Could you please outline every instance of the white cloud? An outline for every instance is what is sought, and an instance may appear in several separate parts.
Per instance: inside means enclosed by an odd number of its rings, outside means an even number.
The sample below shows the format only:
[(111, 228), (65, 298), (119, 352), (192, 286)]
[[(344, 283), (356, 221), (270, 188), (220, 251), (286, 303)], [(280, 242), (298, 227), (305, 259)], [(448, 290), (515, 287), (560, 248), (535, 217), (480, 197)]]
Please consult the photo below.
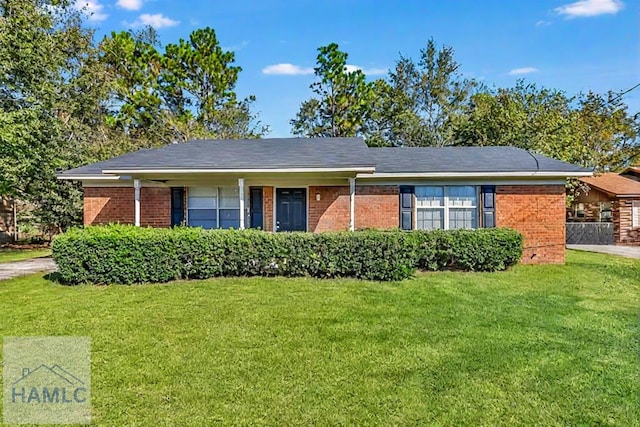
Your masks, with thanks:
[(163, 15), (161, 13), (157, 14), (143, 14), (138, 17), (133, 23), (124, 23), (133, 28), (145, 26), (150, 26), (155, 29), (159, 29), (178, 25), (181, 21), (174, 20)]
[(539, 71), (537, 68), (531, 67), (524, 67), (520, 68), (513, 69), (507, 74), (512, 75), (523, 75), (535, 73)]
[(365, 75), (379, 75), (386, 74), (388, 70), (387, 68), (372, 68), (366, 69), (356, 65), (351, 65), (349, 64), (345, 66), (346, 71), (350, 73), (358, 70), (362, 71)]
[(79, 11), (86, 15), (89, 21), (98, 22), (106, 20), (109, 15), (103, 12), (104, 6), (100, 4), (98, 0), (75, 0), (74, 7)]
[(288, 63), (281, 63), (279, 64), (270, 65), (262, 69), (263, 74), (272, 75), (306, 75), (314, 73), (314, 69), (309, 67), (300, 67), (300, 66)]
[(142, 8), (143, 2), (142, 0), (117, 0), (116, 5), (117, 6), (123, 9), (136, 11)]
[[(314, 69), (310, 67), (300, 67), (300, 66), (288, 63), (280, 63), (282, 64), (269, 65), (262, 70), (263, 73), (269, 75), (306, 75), (314, 73)], [(387, 73), (387, 68), (374, 68), (366, 69), (356, 65), (349, 64), (345, 66), (345, 71), (349, 73), (360, 70), (366, 75), (381, 75)]]
[(546, 20), (540, 20), (535, 23), (536, 28), (537, 27), (551, 26), (551, 22)]
[(615, 14), (624, 8), (624, 3), (620, 0), (580, 0), (573, 3), (566, 4), (556, 8), (553, 10), (558, 14), (563, 15), (567, 18), (588, 17), (596, 16), (606, 14)]

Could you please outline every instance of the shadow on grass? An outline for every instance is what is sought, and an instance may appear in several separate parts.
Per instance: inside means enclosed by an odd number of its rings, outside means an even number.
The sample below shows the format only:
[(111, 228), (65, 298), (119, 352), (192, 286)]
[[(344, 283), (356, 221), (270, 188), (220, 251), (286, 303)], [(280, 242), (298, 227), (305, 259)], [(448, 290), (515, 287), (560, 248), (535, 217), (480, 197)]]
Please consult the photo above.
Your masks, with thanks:
[(640, 265), (631, 265), (627, 264), (621, 265), (614, 265), (607, 263), (571, 262), (570, 266), (589, 271), (594, 273), (611, 275), (623, 280), (628, 280), (636, 282), (640, 282)]
[(71, 286), (70, 284), (66, 283), (62, 280), (62, 276), (59, 272), (55, 271), (56, 272), (51, 272), (44, 275), (43, 277), (44, 279), (53, 283), (65, 286)]

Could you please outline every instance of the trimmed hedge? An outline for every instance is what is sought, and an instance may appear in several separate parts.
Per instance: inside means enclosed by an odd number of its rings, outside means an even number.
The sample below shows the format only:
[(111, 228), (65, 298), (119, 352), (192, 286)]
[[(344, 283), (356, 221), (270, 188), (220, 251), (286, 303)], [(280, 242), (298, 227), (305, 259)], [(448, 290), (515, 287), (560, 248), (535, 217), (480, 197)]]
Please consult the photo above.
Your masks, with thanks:
[(513, 230), (497, 229), (424, 232), (383, 231), (338, 232), (334, 233), (269, 233), (256, 230), (207, 230), (183, 227), (168, 229), (143, 228), (121, 225), (108, 225), (73, 229), (57, 237), (53, 244), (53, 254), (62, 281), (69, 284), (89, 283), (116, 284), (163, 282), (178, 279), (201, 279), (223, 276), (308, 276), (321, 278), (350, 277), (372, 280), (400, 280), (411, 276), (417, 267), (433, 270), (452, 269), (487, 271), (501, 270), (516, 263), (522, 255), (522, 236)]
[(471, 271), (499, 271), (514, 265), (521, 259), (523, 251), (523, 236), (515, 230), (504, 228), (491, 228), (487, 229), (467, 230), (451, 230), (415, 231), (411, 232), (419, 241), (420, 247), (418, 255), (417, 266), (422, 269), (435, 271), (447, 269)]

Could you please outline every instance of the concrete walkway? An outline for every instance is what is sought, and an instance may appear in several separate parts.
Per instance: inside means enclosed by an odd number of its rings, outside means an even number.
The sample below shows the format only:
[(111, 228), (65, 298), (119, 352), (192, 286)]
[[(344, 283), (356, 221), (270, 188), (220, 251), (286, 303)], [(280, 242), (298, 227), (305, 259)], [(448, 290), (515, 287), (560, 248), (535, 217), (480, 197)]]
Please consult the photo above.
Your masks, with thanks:
[(40, 272), (51, 272), (57, 269), (55, 262), (49, 257), (43, 257), (45, 258), (40, 258), (4, 263), (0, 263), (0, 280), (5, 280), (24, 275)]
[(627, 246), (605, 245), (576, 245), (573, 244), (565, 246), (569, 249), (592, 252), (602, 253), (621, 256), (640, 259), (640, 246)]

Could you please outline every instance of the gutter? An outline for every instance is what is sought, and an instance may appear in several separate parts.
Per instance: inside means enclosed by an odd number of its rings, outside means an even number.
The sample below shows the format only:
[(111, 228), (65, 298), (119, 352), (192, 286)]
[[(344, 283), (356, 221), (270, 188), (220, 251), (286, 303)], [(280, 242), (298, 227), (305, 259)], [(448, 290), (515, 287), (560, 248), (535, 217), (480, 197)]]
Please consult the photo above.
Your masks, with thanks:
[(357, 179), (394, 178), (440, 178), (491, 177), (560, 177), (564, 178), (569, 177), (582, 177), (593, 176), (593, 172), (421, 172), (417, 173), (375, 173), (368, 175), (357, 174)]
[(103, 170), (103, 174), (127, 174), (131, 175), (136, 174), (183, 174), (206, 173), (226, 174), (233, 173), (317, 173), (340, 172), (352, 172), (370, 174), (375, 171), (375, 167), (354, 167), (348, 168), (278, 168), (268, 169), (264, 168), (246, 169), (156, 169), (125, 169)]

